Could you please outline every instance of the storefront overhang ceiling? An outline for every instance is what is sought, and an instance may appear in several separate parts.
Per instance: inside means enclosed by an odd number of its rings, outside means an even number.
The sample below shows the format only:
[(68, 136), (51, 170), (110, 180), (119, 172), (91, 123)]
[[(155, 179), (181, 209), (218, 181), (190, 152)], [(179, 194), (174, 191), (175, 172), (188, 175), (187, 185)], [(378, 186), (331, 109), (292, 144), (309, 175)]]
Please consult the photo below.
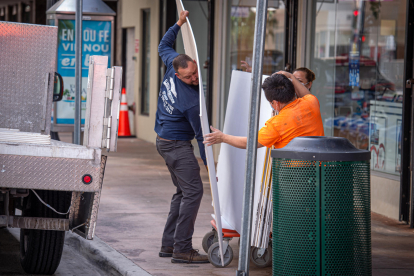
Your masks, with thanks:
[[(83, 2), (83, 15), (106, 15), (115, 16), (116, 14), (110, 7), (100, 0), (87, 0)], [(64, 0), (60, 1), (51, 7), (46, 13), (49, 14), (74, 14), (76, 10), (76, 0)]]

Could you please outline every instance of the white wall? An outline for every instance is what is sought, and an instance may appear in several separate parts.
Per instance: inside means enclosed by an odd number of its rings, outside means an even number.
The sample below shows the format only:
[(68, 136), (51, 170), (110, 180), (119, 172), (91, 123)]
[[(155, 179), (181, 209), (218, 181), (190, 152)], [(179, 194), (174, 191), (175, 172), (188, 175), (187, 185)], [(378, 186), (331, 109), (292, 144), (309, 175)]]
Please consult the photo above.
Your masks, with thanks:
[[(155, 117), (157, 108), (158, 90), (158, 76), (159, 72), (158, 61), (158, 46), (160, 39), (159, 35), (160, 17), (159, 10), (160, 0), (122, 0), (122, 28), (134, 28), (135, 32), (135, 39), (139, 39), (140, 44), (138, 53), (133, 53), (136, 59), (134, 71), (134, 93), (133, 93), (137, 111), (135, 117), (135, 131), (138, 138), (155, 143), (156, 134), (154, 131)], [(149, 98), (150, 104), (149, 111), (149, 115), (140, 115), (141, 97), (140, 90), (142, 86), (141, 83), (141, 72), (142, 26), (142, 9), (150, 9), (150, 61), (150, 94)]]
[(374, 212), (391, 218), (397, 220), (399, 219), (400, 189), (400, 182), (398, 181), (385, 178), (373, 175), (371, 175), (371, 210)]

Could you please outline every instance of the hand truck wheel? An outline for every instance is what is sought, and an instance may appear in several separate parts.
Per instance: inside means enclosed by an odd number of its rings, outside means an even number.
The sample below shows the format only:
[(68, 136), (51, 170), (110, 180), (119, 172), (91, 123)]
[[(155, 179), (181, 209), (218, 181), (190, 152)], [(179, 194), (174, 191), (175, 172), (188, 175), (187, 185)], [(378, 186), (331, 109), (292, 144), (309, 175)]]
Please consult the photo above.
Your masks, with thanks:
[(252, 246), (250, 251), (250, 259), (256, 266), (260, 268), (264, 268), (272, 265), (272, 248), (270, 244), (269, 245), (265, 250), (255, 247)]
[(202, 247), (205, 252), (208, 253), (208, 251), (212, 244), (214, 244), (215, 240), (216, 236), (215, 238), (217, 232), (213, 230), (205, 234), (202, 241)]
[(208, 258), (211, 264), (215, 266), (215, 267), (222, 268), (227, 266), (232, 262), (233, 258), (233, 252), (232, 248), (228, 244), (226, 252), (222, 253), (225, 255), (223, 257), (224, 265), (222, 265), (220, 255), (219, 244), (220, 243), (216, 242), (209, 248), (208, 253)]

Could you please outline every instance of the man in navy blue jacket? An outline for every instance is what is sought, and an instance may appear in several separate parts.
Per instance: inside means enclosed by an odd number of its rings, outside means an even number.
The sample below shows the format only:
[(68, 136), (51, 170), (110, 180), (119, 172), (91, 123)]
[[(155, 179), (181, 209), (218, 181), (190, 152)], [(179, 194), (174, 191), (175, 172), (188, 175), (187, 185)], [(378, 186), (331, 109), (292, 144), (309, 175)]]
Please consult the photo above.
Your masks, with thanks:
[(197, 65), (195, 61), (185, 54), (179, 54), (172, 48), (181, 26), (185, 23), (189, 12), (184, 10), (180, 15), (178, 22), (166, 32), (160, 43), (158, 49), (159, 54), (167, 68), (159, 94), (155, 126), (154, 130), (157, 134), (156, 144), (158, 152), (164, 159), (172, 178), (173, 183), (176, 187), (176, 191), (171, 200), (170, 210), (164, 230), (161, 249), (159, 253), (159, 257), (172, 257), (172, 263), (209, 263), (207, 255), (200, 255), (192, 246), (192, 238), (194, 230), (194, 225), (203, 194), (203, 186), (200, 175), (200, 168), (194, 155), (194, 151), (191, 141), (195, 137), (198, 143), (202, 160), (206, 163), (200, 117), (199, 96), (199, 82)]

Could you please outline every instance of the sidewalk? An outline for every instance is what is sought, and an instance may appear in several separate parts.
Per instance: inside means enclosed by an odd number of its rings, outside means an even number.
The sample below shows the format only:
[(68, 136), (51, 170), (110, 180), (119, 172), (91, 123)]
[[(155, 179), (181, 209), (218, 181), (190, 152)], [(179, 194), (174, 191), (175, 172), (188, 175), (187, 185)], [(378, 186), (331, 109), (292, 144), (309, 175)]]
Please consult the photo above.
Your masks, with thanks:
[[(238, 262), (238, 238), (232, 240), (230, 244), (234, 250), (234, 260), (228, 267), (219, 269), (210, 264), (172, 264), (170, 258), (162, 258), (158, 257), (163, 229), (167, 218), (171, 198), (175, 191), (170, 175), (164, 161), (157, 151), (154, 144), (148, 143), (137, 139), (122, 138), (118, 139), (118, 152), (109, 154), (105, 174), (104, 183), (96, 231), (96, 235), (109, 245), (120, 252), (149, 273), (156, 276), (175, 275), (235, 275)], [(193, 247), (205, 255), (201, 245), (203, 236), (211, 229), (210, 221), (213, 210), (211, 204), (212, 200), (207, 172), (200, 159), (201, 174), (204, 185), (204, 194), (196, 222), (193, 240)], [(271, 268), (257, 269), (252, 263), (251, 267), (252, 275), (271, 275)]]
[[(158, 254), (161, 244), (161, 237), (169, 209), (170, 200), (175, 190), (168, 171), (163, 160), (156, 151), (155, 145), (137, 139), (125, 138), (118, 139), (118, 153), (110, 153), (107, 164), (96, 232), (98, 237), (152, 275), (162, 276), (171, 275), (235, 275), (238, 262), (238, 239), (232, 240), (230, 244), (234, 252), (234, 260), (227, 268), (216, 268), (210, 264), (172, 264), (169, 258), (159, 258)], [(373, 275), (394, 275), (414, 275), (414, 230), (378, 215), (372, 214), (372, 235)], [(205, 233), (211, 230), (210, 222), (213, 209), (211, 205), (211, 196), (207, 173), (200, 160), (200, 164), (204, 186), (204, 195), (196, 223), (193, 244), (194, 248), (199, 249), (203, 253), (201, 242)], [(251, 264), (250, 275), (271, 275), (271, 268), (260, 269)]]

